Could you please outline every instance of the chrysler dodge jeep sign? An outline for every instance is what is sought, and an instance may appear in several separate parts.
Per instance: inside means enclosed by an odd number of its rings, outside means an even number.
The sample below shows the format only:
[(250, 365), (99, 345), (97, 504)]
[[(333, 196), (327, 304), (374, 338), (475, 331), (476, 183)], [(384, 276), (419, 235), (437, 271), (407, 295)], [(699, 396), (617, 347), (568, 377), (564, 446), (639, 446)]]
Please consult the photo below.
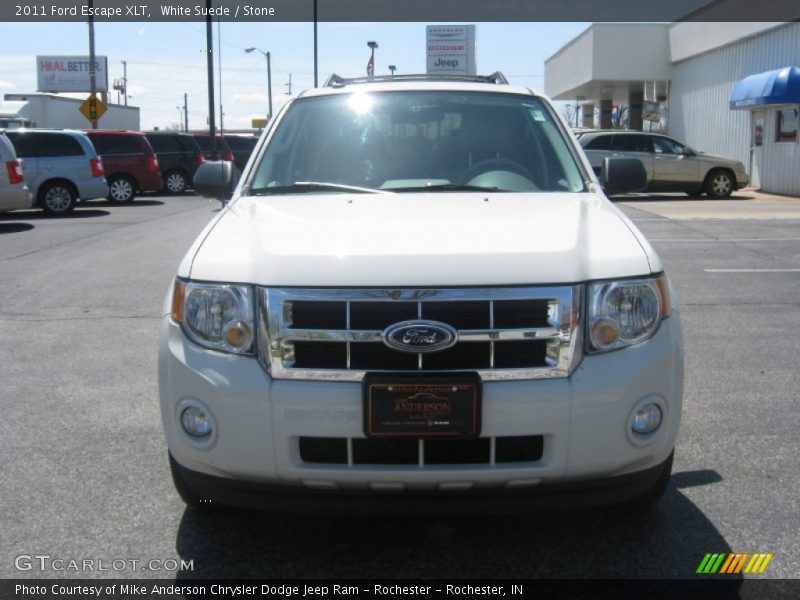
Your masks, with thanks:
[(427, 64), (426, 73), (431, 74), (470, 75), (476, 75), (475, 44), (475, 25), (429, 25), (426, 29), (426, 60)]

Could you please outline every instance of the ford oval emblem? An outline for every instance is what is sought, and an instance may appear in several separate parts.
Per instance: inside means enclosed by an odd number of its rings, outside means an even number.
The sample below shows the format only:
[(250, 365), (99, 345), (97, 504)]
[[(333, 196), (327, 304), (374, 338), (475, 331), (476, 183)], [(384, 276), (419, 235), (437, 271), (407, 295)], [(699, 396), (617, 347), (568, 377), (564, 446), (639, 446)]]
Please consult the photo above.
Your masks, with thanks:
[(411, 320), (397, 323), (390, 326), (382, 332), (384, 343), (395, 350), (412, 353), (430, 353), (448, 349), (456, 343), (458, 334), (454, 328), (444, 323), (425, 320)]

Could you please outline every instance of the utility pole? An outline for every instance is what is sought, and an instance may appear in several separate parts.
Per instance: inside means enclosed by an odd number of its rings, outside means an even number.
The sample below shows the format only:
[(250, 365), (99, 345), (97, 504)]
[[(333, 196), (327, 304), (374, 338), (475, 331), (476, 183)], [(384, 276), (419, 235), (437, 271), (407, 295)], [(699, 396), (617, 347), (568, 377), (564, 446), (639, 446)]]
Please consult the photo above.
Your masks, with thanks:
[(188, 133), (188, 97), (187, 93), (184, 93), (184, 106), (183, 110), (184, 114), (184, 131)]
[(292, 93), (292, 75), (290, 72), (288, 83), (284, 84), (288, 89), (288, 90), (285, 95), (291, 95)]
[(126, 106), (128, 105), (127, 82), (128, 84), (127, 75), (127, 62), (122, 60), (123, 70), (123, 89), (124, 105)]
[(212, 53), (213, 47), (213, 35), (211, 10), (212, 6), (212, 0), (206, 0), (207, 13), (206, 24), (207, 65), (208, 97), (209, 107), (208, 116), (209, 120), (210, 152), (213, 161), (217, 159), (216, 127), (215, 122), (214, 78), (213, 69), (213, 57)]
[(268, 84), (268, 120), (271, 121), (273, 114), (272, 94), (271, 79), (271, 55), (268, 50), (266, 53), (267, 66)]
[(220, 119), (219, 127), (220, 135), (222, 135), (224, 130), (223, 122), (224, 122), (223, 100), (222, 87), (222, 76), (221, 53), (221, 47), (222, 43), (221, 36), (221, 17), (218, 17), (217, 24), (217, 42), (218, 40), (217, 49), (218, 66), (219, 88), (219, 103), (220, 107), (219, 111)]
[[(95, 102), (96, 94), (97, 90), (96, 85), (96, 65), (94, 31), (94, 19), (93, 12), (94, 4), (93, 0), (88, 0), (88, 5), (90, 12), (88, 23), (89, 29), (89, 64), (90, 90), (91, 102)], [(92, 129), (97, 129), (97, 118), (91, 119)]]
[(314, 0), (313, 8), (314, 16), (313, 42), (314, 46), (314, 88), (318, 87), (318, 44), (317, 29), (318, 21), (317, 4), (317, 0)]

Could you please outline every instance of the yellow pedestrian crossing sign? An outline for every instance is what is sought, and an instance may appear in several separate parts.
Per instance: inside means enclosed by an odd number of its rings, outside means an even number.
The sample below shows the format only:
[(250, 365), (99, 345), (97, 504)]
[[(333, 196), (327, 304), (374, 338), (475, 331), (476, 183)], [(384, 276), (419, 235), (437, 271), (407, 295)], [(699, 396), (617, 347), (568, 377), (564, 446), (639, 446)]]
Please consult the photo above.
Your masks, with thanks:
[(80, 111), (90, 122), (95, 123), (107, 110), (106, 105), (95, 95), (89, 95), (79, 108)]

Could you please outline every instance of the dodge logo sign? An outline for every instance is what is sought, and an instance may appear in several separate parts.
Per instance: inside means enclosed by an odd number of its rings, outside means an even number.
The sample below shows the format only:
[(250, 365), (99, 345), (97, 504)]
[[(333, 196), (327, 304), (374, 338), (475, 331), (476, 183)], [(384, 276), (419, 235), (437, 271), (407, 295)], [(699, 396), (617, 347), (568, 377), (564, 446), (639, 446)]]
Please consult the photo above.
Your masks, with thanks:
[(429, 353), (444, 350), (454, 345), (457, 340), (457, 333), (455, 329), (445, 323), (423, 320), (413, 320), (400, 322), (390, 326), (382, 332), (384, 343), (391, 348), (409, 353)]

